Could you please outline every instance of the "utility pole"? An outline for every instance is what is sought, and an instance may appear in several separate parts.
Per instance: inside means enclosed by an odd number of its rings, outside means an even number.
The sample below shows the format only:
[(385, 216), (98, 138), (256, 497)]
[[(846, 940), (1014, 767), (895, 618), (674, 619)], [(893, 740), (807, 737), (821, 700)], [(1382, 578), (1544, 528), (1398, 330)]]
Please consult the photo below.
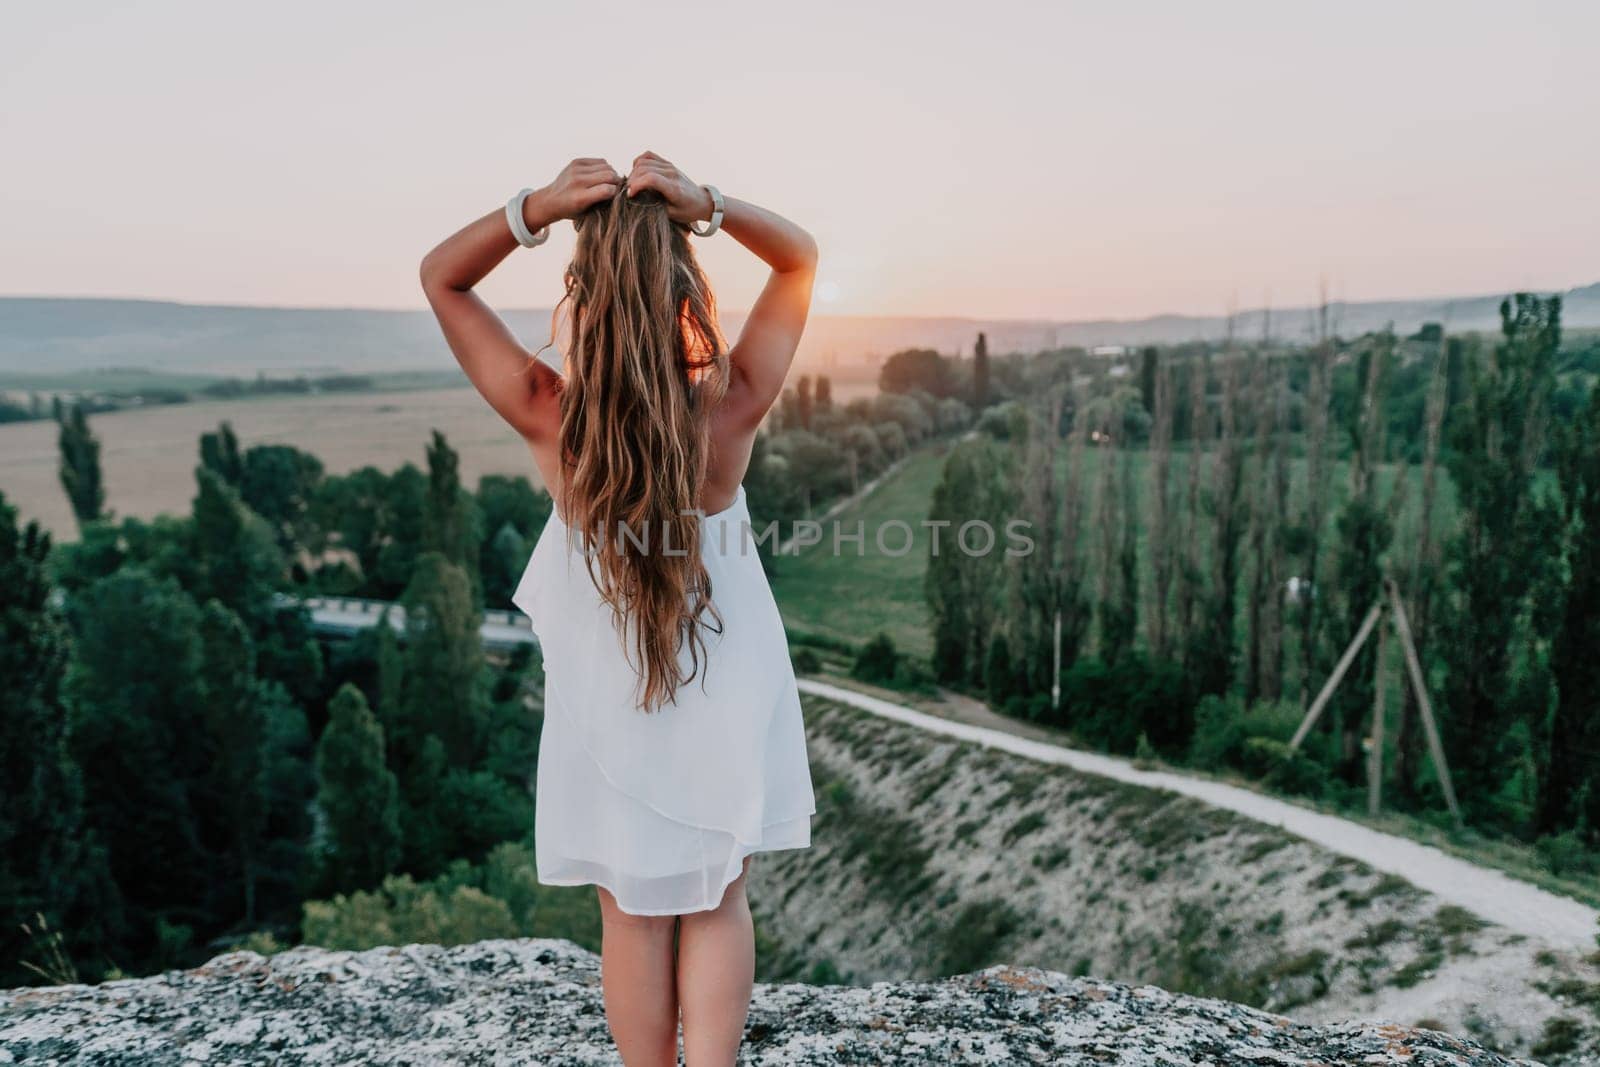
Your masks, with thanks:
[[(1458, 829), (1464, 825), (1409, 623), (1396, 583), (1390, 576), (1384, 576), (1383, 589), (1306, 714), (1289, 744), (1291, 752), (1298, 750), (1347, 672), (1351, 664), (1387, 609), (1404, 653), (1408, 679), (1415, 694), (1434, 766), (1444, 797)], [(1384, 637), (1380, 629), (1375, 672), (1374, 719), (1368, 765), (1369, 782), (1368, 799), (1369, 813), (1376, 814), (1381, 797), (1381, 784), (1384, 704), (1383, 677)]]

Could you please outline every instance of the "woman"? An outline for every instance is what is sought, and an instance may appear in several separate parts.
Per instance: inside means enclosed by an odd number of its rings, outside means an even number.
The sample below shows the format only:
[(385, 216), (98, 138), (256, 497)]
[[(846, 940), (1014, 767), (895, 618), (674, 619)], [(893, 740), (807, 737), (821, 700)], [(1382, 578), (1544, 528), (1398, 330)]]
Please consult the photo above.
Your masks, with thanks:
[[(538, 875), (544, 884), (596, 884), (603, 918), (602, 981), (608, 1024), (627, 1067), (676, 1063), (679, 1015), (688, 1067), (734, 1063), (745, 1023), (754, 969), (753, 935), (744, 886), (753, 852), (809, 846), (813, 800), (797, 693), (781, 624), (755, 549), (741, 486), (759, 425), (781, 390), (807, 317), (817, 253), (809, 234), (771, 212), (694, 183), (662, 157), (646, 151), (624, 179), (602, 159), (575, 159), (545, 188), (524, 192), (442, 242), (422, 261), (421, 282), (451, 349), (482, 396), (525, 440), (558, 509), (540, 537), (514, 598), (533, 623), (546, 663), (546, 709), (539, 759), (535, 835)], [(520, 244), (536, 246), (565, 218), (578, 230), (557, 324), (565, 331), (564, 375), (535, 358), (475, 293), (473, 287)], [(708, 285), (691, 249), (689, 233), (708, 237), (721, 227), (772, 269), (731, 351), (722, 342)]]

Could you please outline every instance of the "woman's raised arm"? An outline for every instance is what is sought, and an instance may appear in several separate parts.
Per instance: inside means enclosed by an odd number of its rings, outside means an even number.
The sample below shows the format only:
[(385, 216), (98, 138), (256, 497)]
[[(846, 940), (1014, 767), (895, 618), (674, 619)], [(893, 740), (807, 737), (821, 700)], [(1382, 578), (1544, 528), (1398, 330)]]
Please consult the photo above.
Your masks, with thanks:
[[(554, 433), (557, 373), (533, 358), (500, 317), (474, 291), (475, 285), (519, 246), (502, 208), (492, 211), (448, 237), (423, 258), (420, 269), (421, 284), (445, 338), (466, 375), (492, 408), (525, 438), (532, 441)], [(523, 203), (523, 220), (531, 231), (577, 215), (594, 203), (614, 195), (622, 179), (603, 159), (575, 159), (547, 186), (529, 195)]]
[[(808, 316), (818, 254), (816, 242), (804, 229), (773, 212), (744, 201), (725, 197), (723, 230), (769, 265), (772, 272), (730, 353), (731, 375), (728, 392), (723, 401), (724, 414), (753, 430), (780, 395)], [(669, 216), (680, 222), (706, 221), (712, 217), (712, 197), (669, 162), (648, 151), (635, 160), (628, 181), (629, 195), (652, 188), (668, 199)]]

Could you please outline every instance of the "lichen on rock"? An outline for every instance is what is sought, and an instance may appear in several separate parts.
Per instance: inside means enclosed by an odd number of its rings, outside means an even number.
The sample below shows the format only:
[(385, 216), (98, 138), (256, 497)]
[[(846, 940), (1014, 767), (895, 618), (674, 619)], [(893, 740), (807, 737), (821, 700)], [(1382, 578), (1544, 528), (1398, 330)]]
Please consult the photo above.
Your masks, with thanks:
[[(251, 952), (231, 952), (194, 969), (101, 984), (0, 991), (0, 1063), (147, 1065), (203, 1063), (253, 1065), (441, 1064), (579, 1065), (620, 1063), (605, 1026), (597, 956), (562, 940), (499, 940), (449, 948), (417, 945), (353, 953), (301, 947), (266, 958)], [(1515, 1063), (1470, 1042), (1427, 1030), (1370, 1023), (1307, 1025), (1230, 1003), (1030, 969), (1000, 967), (933, 982), (879, 983), (870, 987), (762, 985), (754, 993), (743, 1060), (751, 1065), (916, 1064), (1039, 1064), (1160, 1067), (1183, 1065), (1495, 1065)]]

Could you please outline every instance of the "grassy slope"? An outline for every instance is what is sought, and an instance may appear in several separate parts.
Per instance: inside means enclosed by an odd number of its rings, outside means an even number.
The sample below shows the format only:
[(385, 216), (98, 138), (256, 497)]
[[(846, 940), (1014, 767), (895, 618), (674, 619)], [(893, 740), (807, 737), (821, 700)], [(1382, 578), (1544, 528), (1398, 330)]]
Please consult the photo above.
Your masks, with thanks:
[[(1575, 953), (1549, 951), (1368, 868), (1277, 830), (1172, 794), (1126, 786), (916, 730), (808, 696), (803, 703), (818, 806), (811, 849), (763, 855), (753, 867), (751, 897), (762, 945), (758, 961), (765, 978), (857, 982), (958, 973), (999, 961), (1084, 973), (1249, 1003), (1307, 1018), (1378, 1016), (1464, 1033), (1522, 1052), (1569, 1003), (1600, 990), (1595, 964)], [(1600, 1040), (1591, 1018), (1574, 1036), (1588, 1055)]]

